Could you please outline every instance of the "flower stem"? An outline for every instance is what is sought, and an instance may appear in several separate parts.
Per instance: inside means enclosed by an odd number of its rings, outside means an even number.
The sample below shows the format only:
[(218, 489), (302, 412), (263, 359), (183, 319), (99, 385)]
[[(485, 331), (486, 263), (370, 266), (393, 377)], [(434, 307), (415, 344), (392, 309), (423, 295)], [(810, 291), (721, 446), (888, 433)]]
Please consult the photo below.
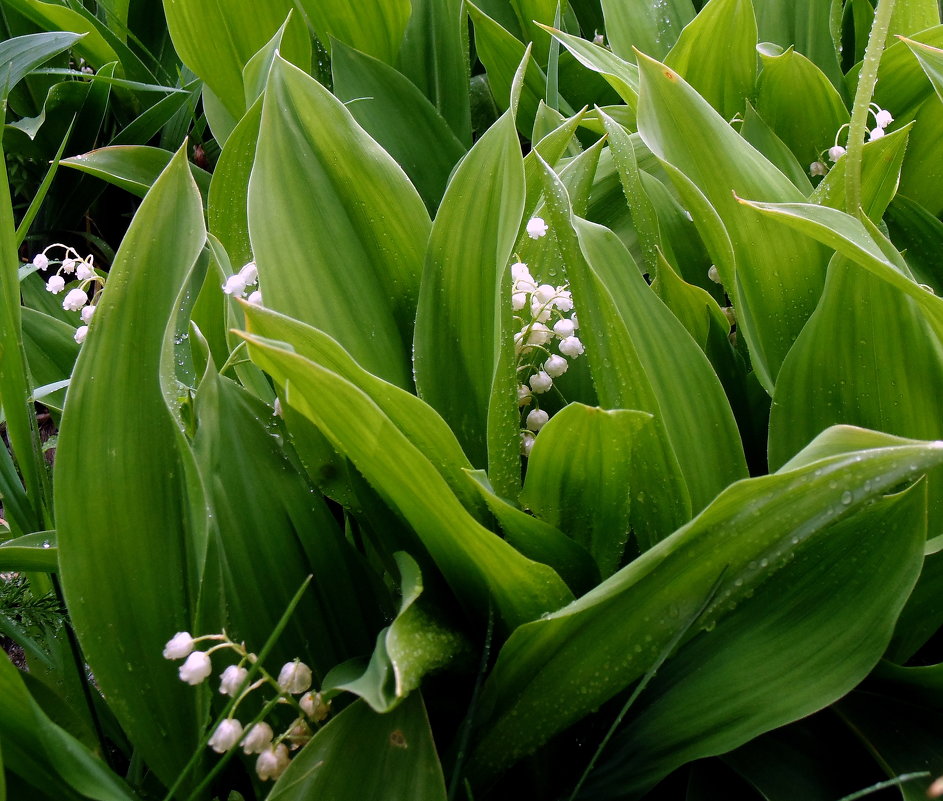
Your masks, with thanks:
[(871, 100), (877, 80), (878, 70), (889, 29), (895, 0), (879, 0), (857, 84), (849, 130), (847, 151), (845, 157), (846, 209), (849, 214), (860, 215), (864, 213), (861, 208), (861, 184), (862, 150)]

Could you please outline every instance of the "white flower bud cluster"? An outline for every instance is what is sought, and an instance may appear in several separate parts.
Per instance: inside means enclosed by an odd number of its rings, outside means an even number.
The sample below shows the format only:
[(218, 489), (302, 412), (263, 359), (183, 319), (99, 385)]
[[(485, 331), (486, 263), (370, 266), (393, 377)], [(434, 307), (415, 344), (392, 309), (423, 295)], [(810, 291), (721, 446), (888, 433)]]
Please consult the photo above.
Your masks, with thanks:
[[(223, 293), (237, 297), (245, 297), (249, 286), (254, 286), (258, 284), (258, 272), (255, 261), (251, 261), (241, 268), (239, 272), (229, 277), (222, 286)], [(262, 305), (262, 294), (260, 290), (255, 290), (248, 294), (247, 302), (254, 305)]]
[[(95, 271), (93, 255), (83, 257), (74, 249), (59, 242), (49, 246), (33, 258), (32, 265), (44, 272), (54, 265), (58, 265), (57, 271), (46, 280), (46, 290), (55, 295), (65, 291), (67, 284), (65, 276), (74, 276), (78, 283), (66, 293), (61, 306), (67, 311), (80, 312), (82, 325), (78, 326), (74, 335), (75, 341), (80, 344), (84, 343), (96, 305), (96, 301), (104, 285), (104, 277)], [(58, 250), (62, 251), (61, 258), (50, 258), (50, 254)], [(91, 299), (88, 292), (92, 293)]]
[[(850, 126), (846, 123), (840, 127), (836, 134), (833, 146), (820, 155), (820, 159), (810, 165), (809, 170), (811, 177), (827, 175), (828, 169), (823, 156), (827, 155), (828, 161), (834, 164), (846, 153), (846, 148), (838, 143), (843, 131)], [(885, 129), (895, 120), (889, 111), (881, 108), (875, 103), (871, 103), (868, 110), (874, 119), (875, 127), (868, 132), (868, 141), (873, 141), (885, 136)]]
[[(563, 375), (569, 367), (568, 359), (575, 359), (584, 352), (583, 344), (575, 334), (579, 325), (571, 294), (566, 285), (558, 286), (537, 283), (526, 264), (519, 262), (511, 265), (512, 291), (512, 307), (515, 312), (515, 321), (522, 326), (514, 336), (518, 375), (521, 380), (518, 389), (518, 406), (522, 410), (534, 403), (535, 407), (526, 414), (521, 435), (521, 453), (528, 457), (536, 435), (549, 419), (548, 413), (542, 409), (536, 396), (546, 393), (553, 388), (555, 379)], [(559, 354), (552, 353), (549, 349), (555, 342)]]
[[(166, 644), (163, 650), (164, 659), (185, 659), (178, 672), (181, 680), (194, 686), (202, 683), (213, 671), (211, 655), (217, 651), (234, 652), (239, 661), (226, 667), (220, 675), (219, 693), (232, 698), (226, 718), (219, 723), (208, 740), (207, 745), (219, 754), (226, 753), (240, 744), (245, 755), (257, 755), (255, 770), (261, 780), (278, 779), (290, 763), (290, 752), (304, 746), (315, 734), (310, 725), (320, 726), (330, 714), (330, 702), (319, 693), (310, 690), (313, 678), (311, 668), (297, 659), (282, 666), (276, 679), (259, 663), (256, 655), (248, 652), (244, 644), (233, 641), (224, 633), (194, 637), (188, 632), (178, 632)], [(261, 720), (262, 714), (245, 727), (235, 716), (237, 709), (253, 691), (264, 686), (275, 691), (277, 704), (293, 706), (297, 715), (277, 737), (271, 723)], [(216, 643), (205, 651), (196, 649), (197, 644), (209, 641)], [(272, 709), (275, 705), (269, 701), (265, 709)], [(255, 672), (260, 677), (250, 683)]]

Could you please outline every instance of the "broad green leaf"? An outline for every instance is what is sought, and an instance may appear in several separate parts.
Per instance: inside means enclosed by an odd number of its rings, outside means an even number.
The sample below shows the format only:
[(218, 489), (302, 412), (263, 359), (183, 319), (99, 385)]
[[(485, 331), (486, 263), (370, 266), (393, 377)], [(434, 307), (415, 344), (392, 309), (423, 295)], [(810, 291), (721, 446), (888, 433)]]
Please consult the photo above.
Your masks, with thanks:
[(463, 0), (412, 0), (412, 13), (404, 34), (399, 56), (399, 69), (435, 106), (465, 148), (471, 145), (471, 126), (469, 96), (469, 61), (467, 23)]
[(935, 95), (931, 95), (919, 108), (916, 113), (916, 121), (910, 134), (906, 153), (901, 173), (900, 191), (919, 203), (936, 216), (943, 214), (943, 102)]
[(760, 0), (755, 5), (760, 42), (772, 42), (784, 48), (793, 47), (817, 66), (840, 91), (844, 91), (844, 82), (839, 63), (837, 48), (830, 29), (831, 0), (804, 0), (800, 3), (793, 0)]
[(79, 35), (72, 45), (77, 53), (98, 68), (118, 60), (118, 56), (96, 27), (75, 10), (61, 4), (39, 0), (5, 0), (6, 5), (13, 11), (20, 13), (41, 29), (59, 37)]
[(360, 695), (377, 713), (388, 713), (419, 687), (424, 676), (469, 655), (469, 644), (459, 632), (447, 624), (435, 607), (422, 598), (424, 587), (419, 565), (406, 552), (397, 552), (394, 556), (400, 576), (400, 604), (396, 619), (377, 636), (376, 646), (366, 670), (354, 680), (332, 681), (332, 677), (350, 671), (350, 666), (342, 665), (326, 677), (321, 692), (344, 690)]
[[(294, 6), (292, 0), (276, 0), (262, 4), (241, 0), (191, 0), (187, 2), (162, 0), (168, 28), (176, 51), (184, 63), (207, 84), (215, 98), (236, 122), (246, 110), (243, 67), (271, 38), (282, 26)], [(309, 66), (311, 59), (310, 37), (301, 16), (295, 12), (288, 24), (280, 52), (282, 57), (298, 65)]]
[(76, 42), (82, 38), (82, 34), (56, 31), (54, 32), (31, 34), (12, 38), (0, 43), (0, 98), (5, 99), (14, 86), (28, 74), (54, 56), (74, 46)]
[(699, 287), (685, 282), (674, 270), (664, 257), (659, 253), (657, 277), (651, 285), (653, 291), (681, 322), (703, 351), (707, 349), (708, 337), (712, 322), (729, 333), (730, 324), (720, 307), (711, 295)]
[(445, 782), (422, 699), (417, 692), (389, 714), (379, 715), (361, 700), (353, 704), (328, 723), (292, 761), (269, 795), (267, 801), (304, 801), (318, 796), (336, 801), (362, 801), (367, 798), (373, 801), (446, 801)]
[(904, 38), (900, 39), (911, 51), (917, 59), (939, 98), (943, 103), (943, 51), (939, 48)]
[(525, 43), (532, 42), (534, 58), (539, 65), (548, 65), (551, 38), (547, 33), (544, 26), (554, 23), (558, 5), (558, 0), (510, 0), (518, 19)]
[(552, 28), (547, 28), (548, 32), (568, 49), (576, 60), (585, 67), (600, 74), (616, 91), (629, 107), (632, 122), (634, 122), (634, 111), (637, 106), (639, 73), (636, 65), (617, 56), (605, 48), (580, 38)]
[(923, 207), (902, 194), (898, 193), (888, 208), (885, 217), (892, 239), (902, 251), (916, 280), (932, 287), (936, 294), (943, 294), (943, 267), (937, 255), (943, 251), (943, 223), (931, 214)]
[[(81, 155), (61, 160), (61, 164), (95, 176), (120, 187), (140, 197), (144, 196), (172, 158), (173, 153), (159, 148), (140, 145), (121, 145), (101, 148)], [(203, 196), (208, 193), (211, 177), (209, 173), (193, 164), (189, 164), (192, 174)]]
[[(80, 320), (75, 319), (73, 326), (37, 311), (24, 307), (22, 314), (24, 345), (35, 395), (35, 389), (44, 386), (53, 385), (70, 378), (80, 346), (73, 339)], [(55, 391), (44, 397), (44, 405), (55, 410), (62, 411), (65, 391)]]
[[(917, 112), (918, 107), (933, 93), (933, 87), (907, 42), (899, 41), (886, 47), (881, 56), (881, 61), (873, 100), (883, 108), (889, 109), (897, 119), (907, 119)], [(943, 25), (938, 25), (923, 32), (910, 36), (910, 42), (928, 45), (935, 48), (943, 47)], [(854, 87), (859, 69), (855, 68), (848, 73), (846, 80), (850, 87)]]
[[(724, 491), (700, 515), (586, 595), (556, 613), (518, 628), (504, 645), (483, 690), (477, 744), (469, 770), (479, 782), (493, 776), (639, 679), (716, 586), (716, 595), (674, 657), (658, 672), (697, 682), (700, 672), (688, 667), (688, 653), (723, 665), (728, 651), (711, 646), (714, 629), (734, 639), (738, 653), (775, 632), (787, 632), (789, 645), (772, 651), (782, 672), (759, 673), (760, 688), (777, 676), (787, 687), (752, 709), (757, 721), (769, 706), (770, 716), (750, 731), (748, 736), (824, 706), (859, 681), (878, 659), (891, 634), (894, 619), (916, 579), (923, 548), (922, 492), (873, 506), (871, 502), (943, 462), (942, 443), (893, 444), (819, 460), (797, 470), (737, 482)], [(723, 680), (724, 670), (704, 670), (704, 682), (716, 681), (735, 701), (741, 685)], [(728, 706), (713, 704), (714, 691), (695, 696), (698, 706), (723, 715)], [(861, 548), (861, 558), (876, 567), (861, 569), (846, 556), (849, 548)], [(808, 695), (785, 711), (775, 708), (806, 687)], [(703, 718), (682, 712), (679, 721), (690, 725)], [(892, 525), (895, 507), (910, 525)], [(800, 589), (780, 577), (805, 577)], [(847, 522), (864, 509), (863, 526)], [(818, 649), (805, 652), (807, 635)], [(647, 747), (656, 749), (662, 740), (654, 739)], [(830, 571), (843, 582), (831, 584)], [(687, 669), (673, 671), (673, 660)], [(804, 654), (792, 663), (792, 651)], [(790, 604), (776, 602), (788, 595)]]
[(893, 638), (884, 657), (898, 664), (904, 664), (912, 658), (914, 654), (932, 638), (943, 622), (943, 612), (940, 608), (939, 599), (943, 593), (943, 552), (937, 550), (925, 557), (919, 580), (916, 585), (898, 619)]
[(380, 61), (350, 48), (339, 42), (334, 43), (331, 62), (334, 94), (345, 103), (356, 120), (402, 167), (423, 199), (430, 214), (434, 214), (441, 199), (452, 170), (466, 150), (428, 99), (401, 73)]
[(136, 797), (120, 777), (111, 771), (103, 761), (78, 740), (51, 720), (31, 695), (20, 673), (3, 653), (0, 657), (0, 690), (4, 699), (4, 713), (0, 718), (0, 737), (6, 769), (15, 773), (38, 791), (55, 793), (55, 797), (69, 801), (84, 799), (99, 801), (135, 801)]
[(834, 144), (840, 127), (849, 121), (850, 116), (839, 93), (818, 66), (791, 47), (780, 54), (772, 55), (760, 50), (763, 68), (757, 83), (757, 111), (779, 137), (790, 149), (806, 170), (813, 161), (825, 161), (823, 153)]
[(279, 57), (272, 68), (264, 100), (257, 152), (249, 185), (249, 232), (267, 306), (316, 325), (337, 339), (366, 369), (403, 387), (411, 386), (409, 351), (419, 278), (430, 222), (420, 197), (396, 162), (358, 125), (344, 105), (314, 80)]
[(726, 752), (761, 733), (806, 716), (834, 701), (858, 684), (879, 660), (893, 630), (894, 622), (919, 573), (925, 532), (924, 487), (918, 486), (903, 494), (887, 498), (822, 530), (797, 546), (787, 547), (786, 563), (757, 582), (753, 594), (699, 633), (659, 670), (624, 729), (610, 742), (610, 753), (586, 786), (586, 798), (638, 797), (675, 767), (701, 757)]
[(741, 136), (758, 150), (788, 177), (803, 195), (807, 196), (813, 193), (807, 166), (801, 166), (795, 155), (759, 114), (751, 104), (747, 103), (743, 122), (740, 129)]
[(556, 166), (573, 145), (575, 132), (583, 119), (585, 112), (581, 111), (539, 139), (534, 138), (532, 149), (524, 158), (524, 164), (526, 191), (525, 214), (532, 214), (538, 206), (543, 190), (543, 169), (538, 160), (538, 156), (552, 166)]
[(676, 42), (682, 30), (695, 16), (695, 8), (690, 0), (666, 0), (657, 4), (644, 0), (602, 0), (601, 5), (605, 20), (606, 38), (614, 53), (626, 59), (633, 59), (633, 48), (655, 58), (663, 58)]
[(691, 22), (686, 25), (678, 40), (664, 59), (665, 64), (680, 74), (727, 120), (743, 112), (745, 101), (752, 95), (756, 74), (756, 55), (757, 29), (752, 0), (710, 0)]
[[(448, 185), (432, 229), (421, 286), (414, 344), (415, 377), (420, 396), (448, 422), (474, 467), (489, 467), (489, 475), (501, 495), (512, 496), (519, 480), (514, 370), (510, 330), (511, 322), (510, 287), (504, 279), (521, 223), (525, 199), (524, 167), (511, 109), (482, 136), (457, 167)], [(504, 416), (493, 411), (493, 406), (506, 409)]]
[(620, 565), (630, 529), (630, 509), (632, 493), (632, 451), (638, 431), (651, 420), (651, 416), (641, 412), (622, 410), (607, 411), (572, 402), (553, 416), (536, 439), (528, 461), (528, 468), (521, 499), (538, 517), (566, 533), (592, 553), (604, 578), (612, 574)]
[[(698, 188), (722, 220), (736, 255), (735, 276), (729, 274), (729, 265), (717, 263), (726, 290), (732, 298), (742, 332), (749, 346), (753, 366), (765, 389), (771, 392), (782, 361), (815, 305), (823, 284), (827, 250), (739, 208), (732, 192), (782, 201), (801, 201), (803, 197), (790, 180), (745, 141), (675, 72), (653, 60), (639, 57), (641, 84), (638, 122), (642, 139), (659, 158), (673, 166)], [(709, 221), (697, 213), (693, 218), (701, 231)]]
[(394, 64), (410, 17), (411, 5), (410, 0), (368, 0), (355, 4), (348, 3), (341, 0), (300, 0), (308, 21), (317, 36), (325, 47), (330, 47), (330, 39), (336, 39), (362, 52), (375, 57), (389, 64)]
[(0, 543), (0, 570), (24, 572), (32, 571), (45, 572), (56, 572), (58, 568), (57, 551), (54, 532), (35, 532)]
[(339, 451), (347, 455), (364, 477), (412, 527), (462, 602), (472, 611), (483, 615), (491, 602), (510, 628), (565, 604), (571, 595), (554, 570), (524, 558), (507, 543), (475, 521), (456, 498), (437, 469), (365, 393), (340, 376), (300, 356), (247, 335), (251, 358), (285, 388), (285, 401), (316, 423)]
[(906, 36), (940, 24), (940, 7), (937, 0), (904, 0), (895, 5), (889, 31), (891, 35), (901, 35)]
[[(159, 657), (163, 645), (174, 632), (190, 627), (186, 558), (190, 513), (185, 494), (181, 437), (165, 396), (163, 353), (171, 334), (179, 297), (206, 239), (200, 197), (181, 148), (145, 198), (117, 253), (72, 379), (57, 448), (55, 494), (62, 588), (85, 655), (116, 716), (152, 769), (166, 782), (174, 779), (195, 748), (197, 720), (194, 694), (178, 679), (174, 666)], [(89, 463), (107, 479), (112, 501), (105, 503), (85, 490)], [(108, 420), (109, 436), (88, 425), (88, 419)]]

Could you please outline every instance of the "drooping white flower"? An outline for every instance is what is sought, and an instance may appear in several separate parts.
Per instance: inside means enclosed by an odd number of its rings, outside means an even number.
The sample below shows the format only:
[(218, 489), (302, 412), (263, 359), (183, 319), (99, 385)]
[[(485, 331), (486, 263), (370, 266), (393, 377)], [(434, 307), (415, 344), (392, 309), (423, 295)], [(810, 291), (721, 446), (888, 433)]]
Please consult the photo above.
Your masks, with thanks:
[(243, 735), (243, 726), (237, 719), (224, 719), (216, 729), (208, 742), (209, 746), (218, 753), (224, 753), (235, 747)]
[(247, 731), (242, 743), (243, 752), (248, 755), (253, 754), (260, 754), (269, 747), (274, 736), (274, 732), (268, 723), (261, 721), (251, 726)]
[(565, 338), (573, 335), (576, 327), (571, 319), (564, 318), (559, 320), (554, 324), (553, 329), (554, 334), (561, 338)]
[(256, 290), (248, 295), (247, 301), (249, 304), (261, 306), (262, 304), (262, 294), (260, 290)]
[(527, 294), (523, 292), (514, 292), (511, 299), (512, 303), (512, 309), (515, 311), (521, 311), (527, 304)]
[(847, 150), (843, 147), (836, 144), (828, 150), (828, 159), (834, 163), (838, 161), (840, 157), (844, 155)]
[(579, 324), (577, 314), (575, 313), (570, 315), (570, 319), (572, 322), (575, 328), (579, 329)]
[(258, 272), (257, 267), (254, 261), (251, 261), (242, 267), (238, 274), (247, 286), (250, 285), (255, 285), (258, 281)]
[(880, 127), (877, 127), (869, 132), (869, 141), (874, 141), (883, 137), (885, 133), (884, 129)]
[(531, 401), (532, 397), (532, 393), (529, 387), (523, 384), (519, 384), (517, 392), (518, 406), (521, 407), (528, 405)]
[(571, 358), (575, 358), (584, 353), (584, 347), (581, 341), (575, 336), (571, 336), (562, 340), (559, 345), (560, 353)]
[(78, 344), (82, 344), (86, 339), (89, 326), (87, 325), (82, 325), (77, 328), (73, 337)]
[(541, 394), (547, 392), (552, 386), (552, 379), (545, 371), (540, 370), (529, 378), (529, 383), (534, 394)]
[(65, 286), (65, 280), (59, 275), (53, 275), (48, 280), (46, 284), (46, 290), (53, 294), (57, 294), (63, 291)]
[(715, 265), (711, 265), (708, 271), (708, 278), (713, 282), (718, 284), (722, 283), (721, 277), (717, 268)]
[(330, 711), (330, 702), (323, 699), (320, 693), (309, 692), (302, 696), (299, 702), (301, 709), (308, 717), (316, 722), (320, 722), (327, 718)]
[(561, 288), (557, 288), (556, 295), (552, 303), (558, 310), (565, 313), (571, 311), (574, 306), (571, 292), (560, 287)]
[(288, 739), (291, 744), (293, 750), (306, 744), (310, 740), (313, 735), (311, 728), (303, 721), (298, 721), (291, 729), (288, 734)]
[(186, 660), (179, 669), (179, 676), (182, 681), (194, 686), (201, 683), (212, 673), (212, 666), (210, 658), (204, 651), (195, 651), (190, 653)]
[(278, 678), (278, 684), (282, 690), (288, 693), (295, 694), (302, 693), (308, 690), (311, 685), (312, 679), (312, 673), (310, 668), (302, 662), (295, 660), (295, 661), (284, 664), (280, 671)]
[(528, 276), (523, 277), (516, 280), (513, 286), (513, 292), (518, 293), (532, 293), (536, 290), (537, 286), (533, 278), (528, 275)]
[(814, 177), (819, 176), (824, 176), (827, 172), (827, 167), (822, 161), (816, 161), (810, 164), (809, 169), (810, 176)]
[(240, 274), (237, 274), (230, 276), (222, 287), (224, 293), (241, 297), (245, 294), (247, 284)]
[(534, 299), (531, 304), (531, 317), (540, 323), (546, 323), (550, 319), (552, 311), (550, 306), (543, 304), (538, 300)]
[(539, 285), (534, 293), (537, 300), (542, 304), (547, 304), (556, 296), (557, 292), (556, 288), (548, 284)]
[(526, 341), (526, 345), (543, 345), (550, 341), (552, 337), (552, 331), (547, 326), (540, 322), (535, 322), (529, 328), (529, 332), (525, 329)]
[(526, 421), (526, 425), (528, 429), (534, 432), (539, 432), (544, 425), (548, 422), (549, 416), (546, 411), (539, 409), (533, 409), (527, 416)]
[(40, 270), (46, 270), (49, 265), (49, 261), (47, 256), (43, 253), (38, 253), (32, 260), (32, 264)]
[(88, 280), (94, 277), (95, 274), (93, 266), (84, 261), (78, 263), (76, 270), (76, 277), (80, 280)]
[(279, 778), (289, 764), (290, 759), (287, 747), (283, 743), (273, 748), (269, 748), (261, 752), (256, 763), (256, 773), (262, 781)]
[(511, 265), (511, 276), (514, 281), (525, 279), (532, 281), (533, 280), (526, 263), (517, 262)]
[(85, 291), (78, 288), (74, 288), (67, 293), (62, 303), (63, 310), (72, 311), (79, 311), (88, 301), (88, 297)]
[(219, 692), (224, 695), (235, 696), (244, 682), (248, 674), (248, 670), (243, 667), (235, 665), (230, 665), (222, 672), (220, 683)]
[(534, 433), (528, 430), (523, 430), (520, 435), (520, 451), (522, 456), (529, 457), (535, 440), (535, 436)]
[(67, 258), (62, 261), (61, 266), (61, 271), (67, 274), (71, 274), (75, 271), (76, 267), (76, 263), (74, 259), (71, 258)]
[(83, 307), (80, 313), (81, 318), (84, 323), (89, 323), (97, 307), (93, 304)]
[(548, 226), (542, 218), (538, 217), (533, 217), (527, 222), (526, 230), (529, 237), (533, 239), (537, 239), (545, 235), (548, 230)]
[(194, 645), (194, 640), (188, 632), (178, 632), (166, 643), (162, 654), (165, 659), (180, 659), (186, 657), (193, 651)]
[(894, 119), (890, 112), (885, 109), (880, 109), (874, 114), (876, 126), (882, 130), (892, 123)]
[(561, 356), (556, 355), (552, 355), (543, 363), (544, 371), (554, 379), (564, 374), (568, 368), (568, 363), (566, 359)]

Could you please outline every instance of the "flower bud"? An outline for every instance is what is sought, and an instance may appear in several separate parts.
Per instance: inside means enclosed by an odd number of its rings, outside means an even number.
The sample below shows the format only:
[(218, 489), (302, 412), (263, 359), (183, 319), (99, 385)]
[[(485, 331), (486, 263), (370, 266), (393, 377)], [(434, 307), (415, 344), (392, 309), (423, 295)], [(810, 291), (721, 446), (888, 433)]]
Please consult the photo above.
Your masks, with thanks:
[(834, 163), (838, 161), (840, 157), (844, 155), (847, 150), (843, 147), (836, 144), (828, 150), (828, 159)]
[(255, 724), (249, 728), (242, 742), (242, 748), (245, 754), (259, 754), (266, 750), (270, 746), (274, 733), (270, 725), (263, 721)]
[(545, 235), (548, 230), (548, 226), (542, 218), (538, 217), (534, 217), (529, 220), (527, 224), (526, 229), (528, 236), (533, 239), (537, 239)]
[(40, 253), (33, 257), (32, 264), (40, 270), (46, 270), (49, 265), (49, 261), (47, 256), (43, 253)]
[(53, 294), (57, 294), (64, 290), (65, 285), (65, 281), (60, 275), (52, 275), (46, 284), (46, 290)]
[(84, 290), (76, 288), (69, 291), (62, 302), (63, 309), (70, 311), (79, 311), (88, 301), (88, 296)]
[(265, 750), (260, 754), (256, 763), (256, 773), (262, 781), (279, 778), (289, 764), (289, 753), (287, 747), (280, 743), (278, 746)]
[(181, 680), (191, 685), (195, 685), (199, 684), (209, 676), (212, 671), (212, 666), (210, 658), (204, 651), (195, 651), (189, 655), (184, 663), (179, 669), (179, 676)]
[(576, 327), (572, 320), (564, 318), (556, 322), (553, 327), (553, 332), (562, 339), (573, 335)]
[(76, 267), (76, 263), (74, 259), (70, 258), (67, 258), (62, 261), (61, 266), (61, 271), (67, 274), (71, 274), (75, 271)]
[(79, 344), (83, 344), (87, 336), (89, 325), (82, 325), (77, 328), (72, 338)]
[(89, 305), (82, 308), (80, 314), (81, 318), (84, 323), (88, 324), (90, 321), (95, 311), (96, 307), (95, 305)]
[(219, 725), (208, 742), (209, 746), (218, 753), (224, 753), (234, 747), (243, 736), (243, 728), (240, 722), (234, 719), (225, 719)]
[(521, 407), (528, 405), (532, 399), (532, 393), (529, 387), (523, 384), (519, 384), (517, 392), (518, 406)]
[(545, 371), (541, 370), (529, 378), (529, 383), (533, 392), (536, 394), (541, 394), (549, 391), (552, 385), (552, 379)]
[(884, 109), (880, 109), (874, 114), (876, 126), (882, 130), (892, 123), (894, 120), (890, 112)]
[(568, 368), (568, 363), (566, 359), (557, 355), (551, 355), (544, 363), (544, 371), (552, 378), (556, 378), (564, 374)]
[(305, 745), (312, 738), (313, 733), (308, 724), (303, 721), (298, 721), (292, 726), (287, 738), (292, 745), (292, 749)]
[(708, 271), (708, 277), (713, 283), (721, 284), (722, 280), (718, 270), (715, 265), (711, 265)]
[(250, 304), (259, 306), (263, 306), (262, 298), (262, 294), (260, 290), (256, 290), (248, 295), (247, 302)]
[(520, 454), (526, 457), (529, 457), (535, 440), (535, 434), (527, 429), (526, 431), (521, 431), (520, 438)]
[(559, 345), (560, 353), (571, 358), (575, 358), (584, 353), (584, 347), (581, 341), (575, 336), (571, 336), (562, 340)]
[(879, 139), (885, 135), (885, 131), (881, 127), (877, 127), (869, 132), (869, 141), (873, 141)]
[(76, 269), (76, 277), (80, 280), (88, 280), (95, 277), (94, 269), (91, 265), (84, 261), (80, 261)]
[(304, 713), (312, 720), (316, 722), (321, 722), (327, 718), (330, 712), (330, 701), (324, 701), (320, 693), (315, 693), (309, 692), (300, 698), (299, 704)]
[(526, 425), (528, 429), (534, 432), (538, 432), (549, 420), (549, 416), (546, 411), (539, 409), (533, 409), (527, 416), (526, 421)]
[(248, 674), (248, 670), (243, 667), (235, 665), (230, 665), (221, 673), (221, 678), (219, 692), (224, 695), (235, 696), (244, 682)]
[(163, 651), (163, 657), (166, 659), (180, 659), (186, 657), (193, 651), (194, 645), (194, 640), (188, 632), (177, 632), (166, 644)]
[(809, 167), (809, 172), (810, 176), (814, 177), (819, 176), (824, 176), (827, 172), (827, 168), (824, 162), (816, 161), (811, 163)]
[(288, 693), (295, 694), (302, 693), (310, 688), (312, 681), (312, 673), (310, 668), (302, 662), (295, 660), (295, 661), (284, 664), (280, 671), (278, 678), (278, 684), (282, 690)]

